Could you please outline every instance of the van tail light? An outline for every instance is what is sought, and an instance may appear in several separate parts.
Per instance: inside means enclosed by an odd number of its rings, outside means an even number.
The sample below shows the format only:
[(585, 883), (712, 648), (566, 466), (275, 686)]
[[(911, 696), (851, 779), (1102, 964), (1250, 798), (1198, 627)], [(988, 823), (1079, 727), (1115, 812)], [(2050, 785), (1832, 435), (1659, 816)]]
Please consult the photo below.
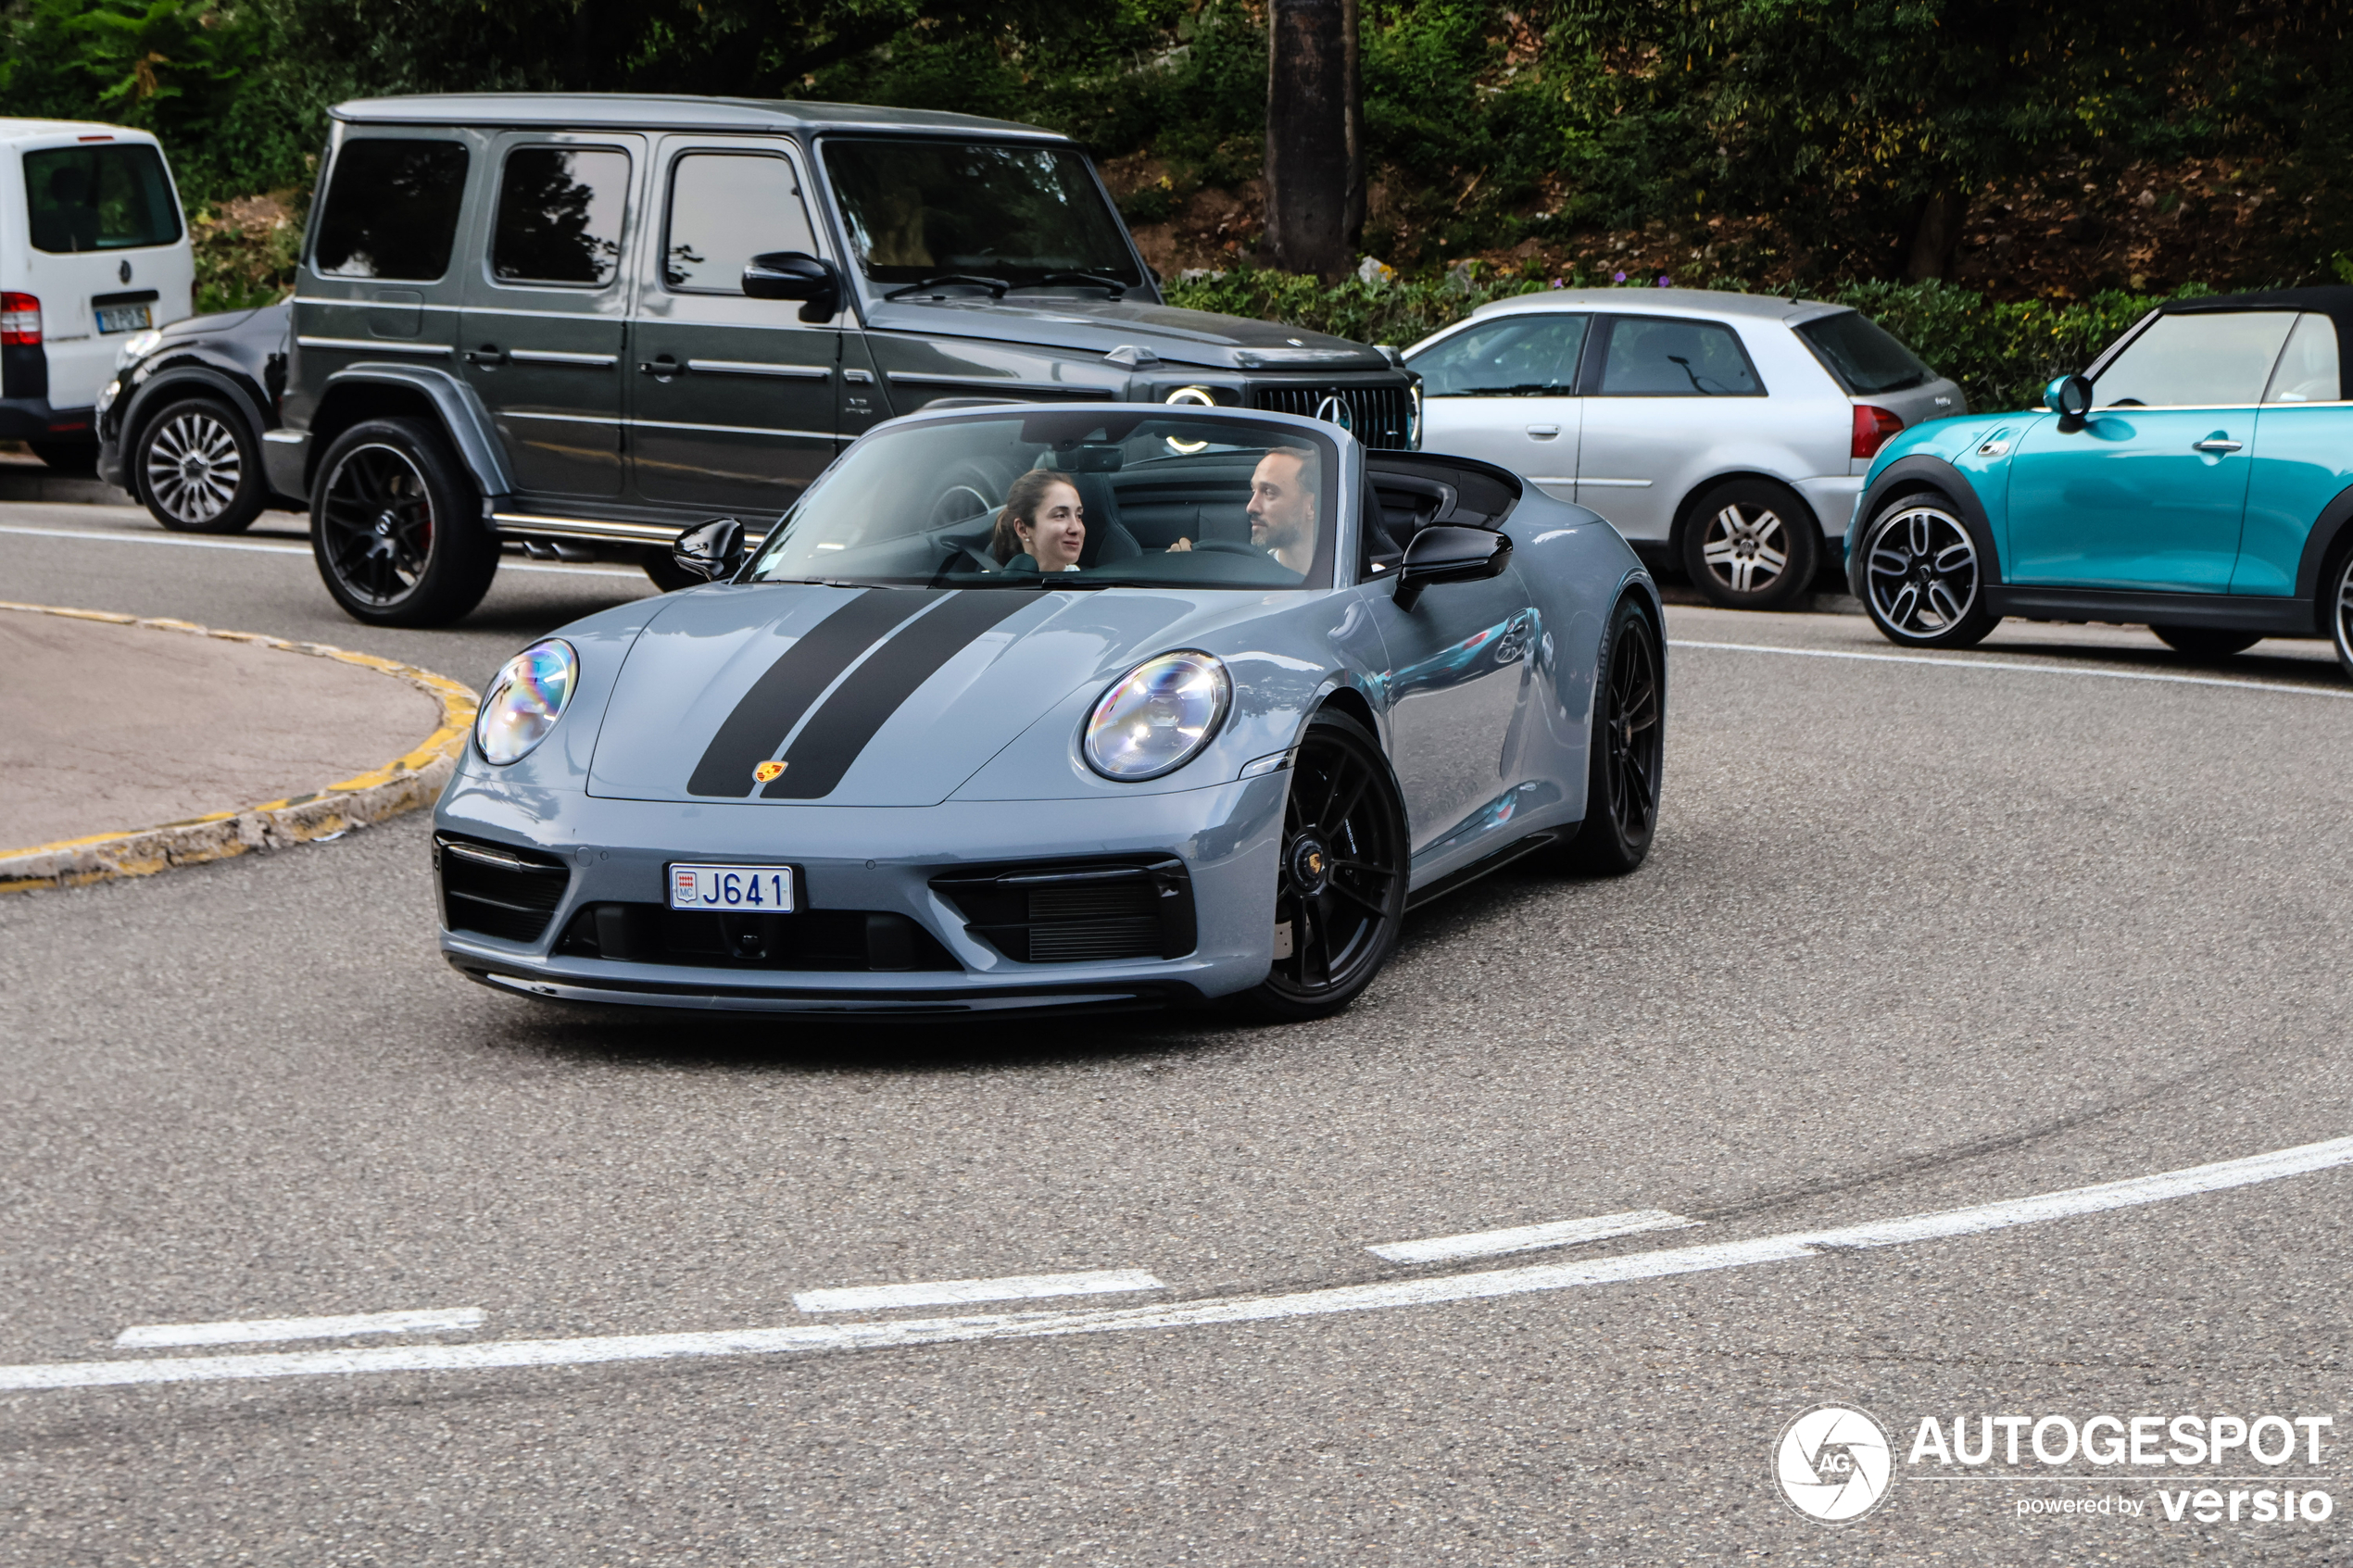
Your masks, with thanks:
[(1876, 406), (1856, 405), (1853, 409), (1851, 453), (1852, 458), (1867, 460), (1873, 458), (1889, 439), (1901, 433), (1905, 427), (1903, 420), (1893, 411)]
[(40, 345), (43, 340), (43, 325), (40, 302), (35, 295), (11, 292), (0, 294), (0, 345)]

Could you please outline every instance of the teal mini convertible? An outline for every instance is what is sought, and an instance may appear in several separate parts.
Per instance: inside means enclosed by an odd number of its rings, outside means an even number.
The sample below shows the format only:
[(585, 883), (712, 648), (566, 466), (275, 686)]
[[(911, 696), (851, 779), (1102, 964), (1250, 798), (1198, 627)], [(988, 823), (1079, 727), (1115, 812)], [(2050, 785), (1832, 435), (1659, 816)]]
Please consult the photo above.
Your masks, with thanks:
[(2082, 373), (2054, 380), (2035, 410), (1949, 419), (1913, 428), (1888, 444), (1869, 472), (1847, 540), (1848, 583), (1885, 637), (1905, 646), (1957, 647), (1978, 643), (2003, 616), (2145, 624), (2169, 645), (2197, 657), (2227, 657), (2265, 637), (2329, 637), (2348, 674), (2353, 668), (2353, 417), (2342, 377), (2341, 345), (2353, 328), (2353, 287), (2323, 287), (2177, 300), (2158, 307)]

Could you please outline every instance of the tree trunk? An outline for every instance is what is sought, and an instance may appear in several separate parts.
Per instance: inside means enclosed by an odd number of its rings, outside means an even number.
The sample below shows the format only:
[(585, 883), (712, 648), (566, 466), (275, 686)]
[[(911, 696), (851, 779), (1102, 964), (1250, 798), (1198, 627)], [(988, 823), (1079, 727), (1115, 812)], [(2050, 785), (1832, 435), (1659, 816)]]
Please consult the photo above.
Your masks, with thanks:
[(1265, 245), (1272, 264), (1284, 270), (1336, 276), (1347, 268), (1351, 186), (1350, 50), (1345, 34), (1353, 0), (1270, 0), (1269, 84), (1265, 156), (1266, 217)]
[(1347, 252), (1352, 255), (1361, 246), (1363, 231), (1367, 214), (1366, 165), (1363, 123), (1363, 84), (1361, 56), (1360, 0), (1343, 0), (1343, 38), (1346, 62), (1345, 135), (1348, 173), (1347, 195), (1343, 205), (1343, 238)]
[(1904, 279), (1912, 282), (1948, 277), (1966, 218), (1969, 197), (1965, 191), (1947, 188), (1931, 193), (1923, 202), (1916, 220)]

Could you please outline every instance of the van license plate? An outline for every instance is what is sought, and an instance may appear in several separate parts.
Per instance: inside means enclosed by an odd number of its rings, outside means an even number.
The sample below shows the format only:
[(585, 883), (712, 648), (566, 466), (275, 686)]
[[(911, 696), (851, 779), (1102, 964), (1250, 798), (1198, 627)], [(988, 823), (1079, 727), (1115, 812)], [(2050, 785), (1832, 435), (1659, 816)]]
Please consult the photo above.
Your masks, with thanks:
[(151, 326), (151, 307), (148, 303), (99, 307), (96, 312), (99, 333), (105, 334), (145, 330)]
[(795, 908), (794, 871), (790, 866), (764, 866), (673, 864), (669, 869), (669, 907), (674, 909), (732, 910), (773, 913), (792, 912)]

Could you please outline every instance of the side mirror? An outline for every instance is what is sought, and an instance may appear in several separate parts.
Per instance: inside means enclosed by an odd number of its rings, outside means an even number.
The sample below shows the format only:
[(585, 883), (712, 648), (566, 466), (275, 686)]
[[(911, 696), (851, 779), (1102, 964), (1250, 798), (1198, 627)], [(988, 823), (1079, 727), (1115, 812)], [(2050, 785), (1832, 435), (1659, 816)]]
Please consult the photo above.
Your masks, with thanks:
[(831, 319), (840, 308), (842, 294), (840, 275), (832, 263), (804, 253), (788, 251), (756, 255), (742, 273), (741, 287), (747, 296), (763, 299), (804, 301), (799, 316), (804, 322), (821, 322)]
[(2079, 426), (2092, 408), (2095, 394), (2093, 384), (2082, 374), (2071, 374), (2052, 381), (2044, 391), (2045, 405), (2057, 412), (2064, 423)]
[(681, 571), (709, 582), (734, 575), (745, 558), (744, 526), (732, 517), (710, 521), (682, 533), (673, 544), (673, 560)]
[(1509, 563), (1512, 546), (1508, 535), (1488, 530), (1437, 523), (1416, 532), (1406, 550), (1397, 576), (1394, 598), (1399, 609), (1410, 611), (1426, 587), (1441, 583), (1483, 580), (1499, 575)]

